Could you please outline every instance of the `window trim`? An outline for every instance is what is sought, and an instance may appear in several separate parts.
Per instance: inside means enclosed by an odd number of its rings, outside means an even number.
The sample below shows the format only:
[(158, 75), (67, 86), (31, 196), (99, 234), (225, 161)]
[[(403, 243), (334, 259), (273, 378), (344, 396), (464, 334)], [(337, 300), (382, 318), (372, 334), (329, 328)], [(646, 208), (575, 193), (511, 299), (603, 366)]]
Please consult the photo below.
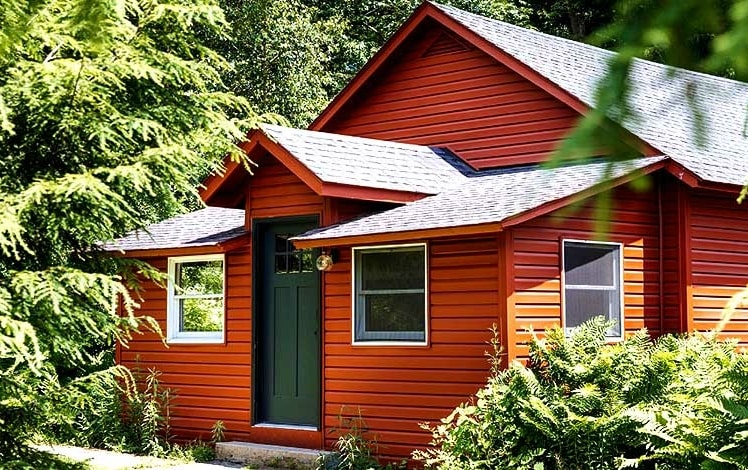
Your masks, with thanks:
[[(352, 291), (351, 300), (351, 344), (354, 346), (428, 346), (430, 339), (429, 331), (430, 327), (429, 316), (430, 318), (429, 305), (429, 267), (428, 244), (424, 242), (418, 243), (362, 246), (352, 247), (351, 254), (351, 287)], [(356, 268), (356, 264), (357, 252), (370, 252), (385, 251), (403, 248), (422, 248), (424, 257), (424, 341), (406, 340), (356, 340), (356, 319), (358, 302), (357, 295), (357, 290), (358, 276)]]
[[(625, 305), (624, 278), (624, 244), (620, 242), (614, 242), (566, 238), (561, 238), (561, 263), (560, 267), (561, 275), (561, 302), (562, 326), (565, 336), (569, 337), (573, 333), (566, 326), (566, 279), (565, 264), (566, 254), (565, 250), (567, 242), (570, 243), (603, 246), (610, 246), (617, 247), (618, 253), (617, 260), (618, 264), (619, 298), (619, 308), (618, 317), (620, 334), (615, 336), (606, 335), (606, 340), (613, 342), (623, 341), (625, 334), (625, 314), (624, 309)], [(590, 286), (592, 291), (596, 286)]]
[[(209, 254), (169, 257), (168, 262), (166, 340), (168, 344), (225, 344), (226, 322), (226, 293), (227, 283), (225, 254), (220, 254)], [(178, 298), (175, 293), (175, 275), (176, 265), (188, 262), (215, 261), (219, 259), (222, 263), (223, 273), (222, 297), (223, 303), (223, 323), (221, 331), (215, 332), (184, 332), (180, 330)]]

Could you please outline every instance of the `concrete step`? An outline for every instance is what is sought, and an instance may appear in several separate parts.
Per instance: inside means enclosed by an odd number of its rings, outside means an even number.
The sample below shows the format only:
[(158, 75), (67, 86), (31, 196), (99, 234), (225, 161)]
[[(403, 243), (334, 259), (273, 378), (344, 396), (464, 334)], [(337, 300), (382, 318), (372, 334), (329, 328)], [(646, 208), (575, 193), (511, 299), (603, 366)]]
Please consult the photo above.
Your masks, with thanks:
[(237, 441), (231, 441), (217, 443), (215, 448), (217, 459), (246, 463), (254, 467), (302, 470), (315, 469), (317, 459), (320, 454), (327, 454), (327, 452), (320, 450), (261, 444)]

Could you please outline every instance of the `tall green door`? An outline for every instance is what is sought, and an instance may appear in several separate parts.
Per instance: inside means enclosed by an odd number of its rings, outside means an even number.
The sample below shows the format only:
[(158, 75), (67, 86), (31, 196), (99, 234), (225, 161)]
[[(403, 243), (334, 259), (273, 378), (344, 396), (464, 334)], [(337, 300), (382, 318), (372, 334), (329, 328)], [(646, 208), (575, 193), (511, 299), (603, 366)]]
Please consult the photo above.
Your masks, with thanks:
[(315, 227), (317, 224), (296, 222), (263, 224), (260, 231), (261, 242), (256, 253), (260, 261), (261, 276), (259, 280), (260, 305), (256, 339), (258, 359), (256, 370), (257, 409), (256, 418), (258, 422), (302, 426), (318, 426), (320, 418), (320, 276), (315, 267), (315, 253), (311, 250), (295, 250), (288, 238)]

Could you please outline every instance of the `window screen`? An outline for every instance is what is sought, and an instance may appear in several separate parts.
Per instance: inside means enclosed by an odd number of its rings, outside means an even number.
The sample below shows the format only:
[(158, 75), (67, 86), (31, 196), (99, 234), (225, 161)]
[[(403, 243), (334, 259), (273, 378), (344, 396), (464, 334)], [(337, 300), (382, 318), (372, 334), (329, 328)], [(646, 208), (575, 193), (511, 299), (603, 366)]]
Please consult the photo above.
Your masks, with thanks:
[(373, 341), (393, 341), (424, 342), (426, 338), (426, 315), (425, 246), (410, 246), (384, 249), (355, 249), (354, 341), (358, 342)]
[(568, 332), (594, 317), (602, 316), (614, 323), (608, 333), (608, 337), (622, 337), (622, 314), (621, 309), (622, 299), (621, 276), (621, 244), (564, 240), (563, 245), (564, 297), (564, 326)]

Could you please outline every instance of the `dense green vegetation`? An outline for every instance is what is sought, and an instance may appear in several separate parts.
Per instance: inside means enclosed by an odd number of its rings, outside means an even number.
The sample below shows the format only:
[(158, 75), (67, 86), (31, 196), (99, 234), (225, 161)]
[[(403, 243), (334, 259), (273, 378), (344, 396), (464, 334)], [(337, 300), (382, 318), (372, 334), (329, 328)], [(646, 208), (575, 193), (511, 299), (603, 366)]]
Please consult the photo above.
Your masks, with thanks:
[(93, 246), (179, 210), (185, 201), (195, 201), (195, 175), (204, 174), (228, 153), (239, 155), (235, 143), (258, 118), (246, 100), (223, 90), (220, 77), (228, 64), (204, 44), (202, 37), (221, 34), (227, 29), (221, 9), (210, 0), (177, 1), (163, 0), (0, 0), (0, 461), (3, 467), (23, 466), (44, 467), (35, 460), (41, 458), (26, 444), (59, 410), (55, 396), (96, 395), (95, 385), (84, 386), (87, 374), (103, 375), (107, 361), (97, 360), (117, 340), (126, 342), (134, 329), (156, 325), (134, 315), (135, 300), (127, 294), (128, 273), (149, 273), (146, 267), (116, 259), (101, 259)]
[(748, 357), (736, 351), (734, 343), (717, 341), (712, 335), (665, 336), (653, 341), (644, 330), (618, 344), (606, 344), (605, 333), (608, 327), (601, 319), (586, 323), (568, 340), (560, 328), (547, 331), (544, 339), (536, 339), (531, 343), (529, 364), (514, 363), (506, 370), (495, 367), (485, 387), (478, 392), (474, 401), (459, 407), (433, 430), (435, 450), (419, 453), (422, 459), (439, 469), (615, 469), (619, 468), (696, 469), (738, 469), (748, 467)]

